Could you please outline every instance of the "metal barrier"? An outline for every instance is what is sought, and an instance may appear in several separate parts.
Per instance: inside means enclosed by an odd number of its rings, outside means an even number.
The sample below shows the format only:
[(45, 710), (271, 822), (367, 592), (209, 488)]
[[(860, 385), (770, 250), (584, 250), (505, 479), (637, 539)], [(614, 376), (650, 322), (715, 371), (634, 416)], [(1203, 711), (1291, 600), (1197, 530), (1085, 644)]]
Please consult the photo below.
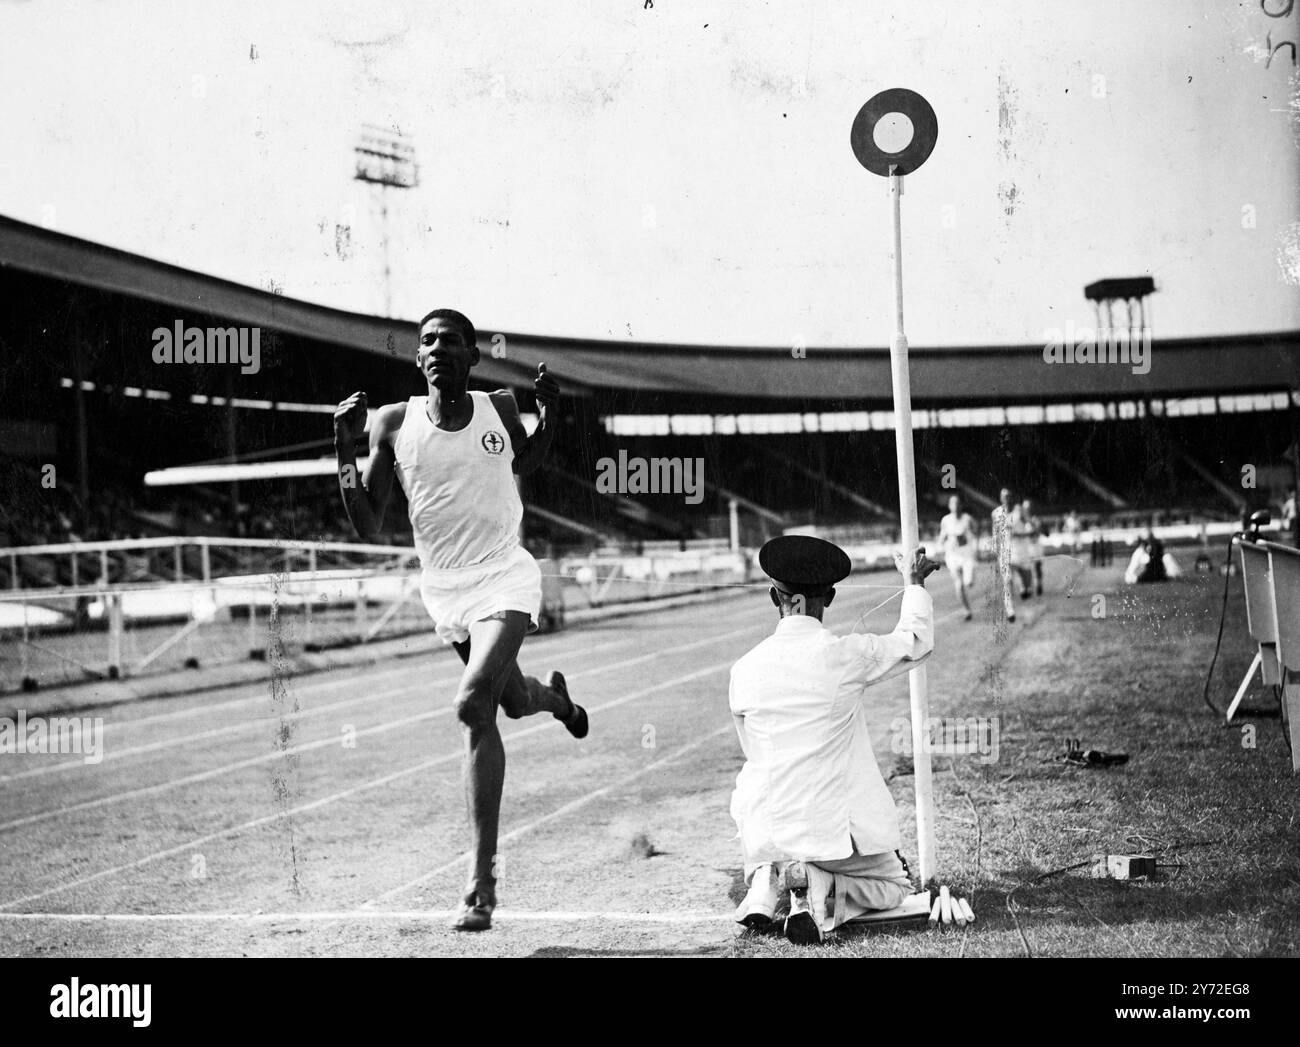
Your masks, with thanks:
[(1275, 543), (1243, 541), (1239, 538), (1234, 540), (1239, 550), (1245, 591), (1248, 632), (1257, 645), (1257, 651), (1226, 713), (1226, 718), (1230, 723), (1258, 670), (1264, 684), (1279, 688), (1291, 752), (1292, 770), (1300, 773), (1300, 550)]
[(251, 657), (271, 659), (291, 649), (315, 649), (399, 635), (427, 627), (427, 617), (418, 597), (418, 562), (413, 549), (348, 543), (198, 537), (107, 541), (0, 549), (4, 588), (0, 590), (0, 686), (27, 689), (91, 679), (109, 679)]
[[(255, 658), (274, 661), (287, 655), (429, 632), (429, 620), (419, 595), (419, 561), (413, 548), (348, 543), (195, 537), (107, 541), (0, 549), (0, 690), (24, 690), (194, 668)], [(607, 554), (539, 561), (544, 582), (539, 624), (542, 632), (564, 628), (567, 612), (667, 597), (745, 581), (751, 563), (747, 554), (708, 549), (688, 552), (664, 551), (651, 556)]]

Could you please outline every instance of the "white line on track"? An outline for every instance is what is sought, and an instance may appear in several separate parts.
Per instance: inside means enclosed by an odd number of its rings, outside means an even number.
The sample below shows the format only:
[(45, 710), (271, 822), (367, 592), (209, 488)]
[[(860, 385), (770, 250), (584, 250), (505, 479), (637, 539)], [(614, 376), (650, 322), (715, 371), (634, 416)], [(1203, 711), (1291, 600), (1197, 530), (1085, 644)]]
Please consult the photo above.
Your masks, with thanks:
[[(49, 763), (5, 776), (0, 776), (0, 783), (81, 768), (102, 766), (102, 763), (175, 748), (191, 743), (265, 727), (270, 724), (291, 722), (323, 714), (341, 708), (397, 697), (451, 684), (459, 679), (462, 668), (458, 663), (455, 674), (377, 692), (370, 690), (365, 694), (277, 715), (273, 711), (267, 715), (203, 731), (116, 750), (106, 746), (101, 764), (87, 764), (80, 758)], [(627, 640), (615, 640), (584, 650), (586, 655), (625, 644)], [(373, 681), (367, 677), (345, 681), (368, 688), (373, 687)], [(257, 700), (265, 705), (270, 701), (265, 696)]]
[[(307, 752), (341, 745), (340, 736), (326, 738), (264, 753), (203, 771), (138, 788), (39, 812), (0, 823), (0, 832), (8, 831), (77, 812), (96, 809), (208, 780), (235, 771)], [(729, 632), (567, 675), (570, 682), (595, 674), (616, 670), (734, 637), (750, 631), (750, 625)], [(355, 732), (354, 737), (359, 738), (390, 731), (422, 721), (453, 715), (454, 707), (449, 704), (396, 720), (375, 725)]]
[(102, 766), (102, 763), (124, 759), (247, 731), (253, 728), (265, 728), (274, 723), (287, 723), (322, 714), (338, 709), (371, 701), (395, 697), (429, 687), (441, 686), (454, 682), (459, 676), (448, 676), (425, 683), (344, 699), (321, 706), (275, 715), (242, 720), (237, 723), (204, 731), (116, 750), (106, 746), (101, 764), (86, 764), (83, 759), (66, 760), (29, 769), (0, 778), (0, 783), (81, 768)]
[[(661, 758), (606, 786), (589, 792), (549, 813), (500, 836), (497, 841), (499, 845), (518, 838), (553, 820), (560, 818), (597, 799), (645, 775), (676, 762), (682, 757), (704, 746), (725, 733), (734, 731), (734, 727), (728, 723), (694, 742), (678, 748)], [(469, 861), (472, 855), (466, 852), (456, 859), (401, 885), (386, 891), (361, 905), (360, 909), (370, 909), (406, 891), (429, 881)]]
[[(158, 923), (260, 923), (379, 922), (392, 920), (441, 923), (459, 914), (457, 910), (383, 910), (333, 911), (263, 913), (208, 912), (204, 913), (77, 913), (55, 912), (33, 913), (0, 913), (0, 923), (19, 923), (27, 922), (145, 924)], [(493, 915), (493, 922), (601, 922), (670, 924), (730, 923), (734, 917), (728, 914), (688, 911), (669, 913), (622, 911), (533, 911), (498, 908)]]
[[(314, 801), (245, 822), (145, 856), (38, 892), (0, 903), (0, 911), (31, 902), (169, 857), (173, 857), (210, 842), (231, 837), (245, 831), (342, 800), (362, 792), (461, 758), (462, 754), (458, 751), (377, 778), (371, 779)], [(730, 660), (627, 694), (598, 706), (587, 707), (590, 714), (620, 705), (656, 691), (675, 686), (730, 667)], [(749, 630), (749, 625), (733, 631), (655, 653), (646, 657), (654, 657), (721, 640)], [(511, 732), (503, 736), (503, 742), (531, 736), (541, 731), (556, 728), (559, 723), (552, 721)], [(337, 739), (331, 739), (329, 744), (337, 744)], [(0, 917), (11, 915), (0, 912)]]
[[(241, 690), (251, 687), (259, 689), (257, 694), (213, 703), (199, 703), (188, 707), (134, 718), (115, 720), (106, 717), (105, 731), (117, 731), (139, 726), (224, 712), (267, 703), (266, 687), (271, 681), (270, 669), (264, 679), (243, 682), (227, 687), (212, 688), (208, 691), (179, 695), (174, 698), (198, 698), (212, 690)], [(346, 686), (362, 681), (370, 687), (391, 677), (411, 674), (419, 669), (416, 663), (373, 671), (374, 665), (358, 664), (315, 673), (286, 674), (290, 695), (305, 696)], [(529, 642), (528, 657), (545, 657), (552, 647), (564, 643), (568, 636), (548, 636)], [(442, 652), (443, 648), (436, 648), (396, 657), (402, 660), (433, 656)], [(92, 707), (83, 711), (115, 709), (139, 700), (125, 699), (105, 706)], [(602, 644), (588, 650), (596, 650), (627, 643), (626, 638)], [(0, 783), (17, 775), (0, 776)], [(80, 760), (65, 763), (80, 765)], [(339, 679), (336, 674), (349, 673)], [(337, 676), (333, 680), (322, 677)]]
[[(196, 847), (298, 814), (307, 812), (437, 766), (461, 759), (463, 754), (458, 750), (385, 775), (371, 779), (313, 801), (267, 815), (188, 841), (184, 844), (154, 852), (141, 858), (66, 882), (38, 892), (0, 903), (0, 911), (31, 902), (169, 857), (186, 853)], [(588, 713), (592, 714), (633, 701), (646, 695), (682, 684), (729, 668), (732, 662), (728, 660), (629, 693), (598, 706), (588, 707)], [(512, 732), (503, 736), (503, 741), (510, 742), (548, 730), (558, 730), (561, 724), (553, 719), (547, 722)]]

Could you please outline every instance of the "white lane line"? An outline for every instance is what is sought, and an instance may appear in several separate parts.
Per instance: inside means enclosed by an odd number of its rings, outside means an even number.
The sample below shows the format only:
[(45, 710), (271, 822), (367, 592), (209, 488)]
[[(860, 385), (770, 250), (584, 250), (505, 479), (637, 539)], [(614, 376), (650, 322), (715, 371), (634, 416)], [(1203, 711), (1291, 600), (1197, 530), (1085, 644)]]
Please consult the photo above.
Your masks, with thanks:
[[(441, 923), (459, 914), (456, 910), (364, 910), (360, 911), (319, 911), (264, 913), (207, 912), (203, 913), (14, 913), (0, 912), (0, 923), (19, 923), (28, 922), (141, 924), (164, 923), (266, 923), (379, 922), (392, 920)], [(497, 908), (493, 915), (493, 922), (518, 923), (543, 922), (591, 922), (668, 924), (731, 923), (732, 915), (704, 911), (664, 913), (625, 911), (534, 911)]]
[[(549, 813), (500, 836), (498, 840), (499, 846), (533, 831), (542, 825), (566, 815), (594, 800), (641, 777), (673, 762), (708, 743), (720, 735), (733, 732), (735, 727), (728, 723), (695, 742), (679, 748), (650, 764), (606, 786), (588, 793)], [(358, 909), (369, 910), (411, 889), (427, 882), (471, 860), (472, 852), (466, 852), (455, 859), (406, 883), (390, 889), (362, 904)]]
[[(339, 707), (403, 695), (426, 687), (442, 686), (457, 677), (448, 677), (341, 700), (322, 707), (301, 710), (278, 718), (272, 715), (178, 737), (139, 745), (120, 750), (106, 749), (104, 760), (121, 759), (163, 750), (176, 746), (236, 733), (274, 722), (282, 722), (317, 715)], [(105, 729), (120, 729), (181, 717), (188, 717), (268, 702), (267, 695), (256, 696), (129, 720), (105, 723)], [(0, 785), (6, 782), (101, 765), (87, 763), (78, 757), (66, 760), (44, 763), (36, 767), (0, 776)], [(376, 680), (399, 674), (410, 674), (414, 666), (382, 672), (376, 677), (350, 676), (344, 679), (303, 686), (289, 693), (298, 696), (359, 683), (373, 686)], [(631, 642), (627, 637), (581, 649), (583, 657), (614, 647), (625, 646)], [(548, 644), (545, 650), (539, 650), (539, 646), (529, 646), (529, 654), (545, 656), (553, 644)], [(9, 826), (0, 823), (0, 832)], [(570, 679), (580, 678), (575, 673)]]
[[(340, 667), (318, 673), (288, 675), (289, 695), (303, 697), (361, 682), (371, 687), (391, 677), (405, 675), (420, 671), (418, 665), (411, 664), (366, 674), (365, 670), (375, 667), (362, 665)], [(208, 704), (200, 703), (186, 708), (139, 717), (115, 720), (105, 715), (105, 733), (179, 719), (193, 718), (267, 703), (266, 685), (272, 680), (269, 671), (266, 679), (238, 684), (233, 687), (214, 689), (239, 691), (247, 687), (259, 688), (258, 694)], [(547, 636), (531, 642), (525, 650), (530, 659), (535, 656), (545, 657), (552, 647), (563, 644), (570, 636)], [(126, 700), (75, 712), (71, 711), (52, 715), (82, 715), (129, 707), (135, 700)], [(621, 638), (585, 650), (594, 651), (629, 643), (629, 639)], [(58, 768), (83, 766), (83, 760), (59, 761)], [(362, 671), (333, 679), (312, 679), (318, 676), (346, 673), (354, 669)], [(0, 783), (30, 773), (22, 772), (16, 774), (0, 775)], [(433, 648), (420, 654), (430, 657), (441, 652), (442, 648)], [(399, 657), (415, 659), (420, 655), (413, 654)], [(195, 695), (181, 695), (176, 698), (193, 698)], [(452, 662), (459, 670), (459, 661)], [(175, 700), (162, 697), (159, 701)]]
[[(0, 903), (0, 910), (35, 900), (164, 858), (180, 854), (194, 847), (223, 838), (349, 797), (359, 792), (386, 784), (412, 774), (459, 759), (462, 754), (458, 751), (360, 784), (303, 805), (252, 820), (118, 866), (30, 895)], [(598, 706), (588, 706), (589, 714), (611, 708), (662, 689), (692, 680), (730, 666), (732, 662), (728, 660), (698, 671), (632, 693)], [(654, 653), (632, 661), (640, 661), (719, 641), (748, 631), (750, 627), (745, 626), (724, 634)], [(539, 731), (558, 726), (555, 721), (511, 732), (503, 737), (505, 741), (535, 734)], [(603, 671), (612, 667), (606, 666), (589, 672)], [(331, 739), (330, 744), (336, 744), (338, 739)]]
[(35, 767), (0, 778), (0, 784), (42, 775), (81, 768), (102, 766), (104, 762), (125, 759), (158, 751), (176, 748), (189, 744), (276, 724), (292, 722), (352, 705), (407, 694), (427, 686), (441, 686), (455, 681), (459, 677), (449, 676), (421, 685), (414, 685), (345, 699), (322, 706), (286, 713), (280, 716), (270, 715), (204, 731), (116, 750), (106, 745), (101, 764), (87, 764), (81, 758)]
[[(204, 771), (146, 786), (35, 813), (0, 823), (0, 832), (8, 831), (77, 812), (96, 809), (208, 780), (235, 771), (315, 750), (342, 745), (339, 735), (267, 752)], [(749, 626), (723, 634), (567, 675), (569, 681), (628, 667), (701, 646), (718, 642), (749, 631)], [(455, 707), (448, 705), (356, 731), (354, 737), (359, 738), (386, 732), (423, 721), (453, 715)]]
[[(393, 698), (453, 683), (459, 679), (461, 667), (458, 662), (455, 675), (410, 684), (384, 691), (368, 693), (323, 705), (277, 715), (273, 711), (267, 715), (204, 731), (178, 736), (117, 750), (106, 745), (101, 764), (87, 764), (83, 759), (77, 758), (50, 763), (0, 777), (0, 783), (69, 770), (98, 767), (106, 762), (179, 747), (191, 743), (265, 727), (272, 724), (292, 722), (326, 713), (337, 709), (383, 699)], [(627, 640), (615, 640), (587, 649), (583, 654), (590, 654), (612, 647), (626, 644)], [(369, 688), (374, 681), (358, 677), (348, 682)], [(265, 695), (258, 701), (269, 706), (270, 699)]]
[[(591, 791), (572, 801), (499, 837), (498, 845), (517, 839), (549, 822), (567, 815), (591, 802), (648, 774), (676, 762), (684, 756), (708, 744), (725, 733), (734, 731), (734, 726), (727, 724), (711, 732), (695, 742), (685, 745), (604, 787)], [(469, 861), (473, 855), (467, 852), (429, 872), (389, 890), (362, 904), (359, 908), (363, 910), (370, 909), (406, 891), (429, 881)]]
[[(28, 903), (169, 857), (179, 855), (210, 842), (230, 837), (254, 828), (322, 807), (434, 767), (462, 759), (462, 752), (458, 750), (385, 775), (368, 780), (313, 801), (244, 822), (238, 825), (193, 839), (183, 844), (155, 852), (130, 862), (125, 863), (54, 886), (45, 890), (0, 903), (0, 911)], [(655, 692), (677, 686), (730, 667), (733, 661), (727, 660), (699, 670), (629, 693), (598, 706), (588, 707), (588, 713), (592, 714), (625, 704)], [(509, 742), (531, 736), (543, 731), (561, 729), (560, 723), (552, 718), (547, 722), (512, 732), (503, 736), (503, 741)]]

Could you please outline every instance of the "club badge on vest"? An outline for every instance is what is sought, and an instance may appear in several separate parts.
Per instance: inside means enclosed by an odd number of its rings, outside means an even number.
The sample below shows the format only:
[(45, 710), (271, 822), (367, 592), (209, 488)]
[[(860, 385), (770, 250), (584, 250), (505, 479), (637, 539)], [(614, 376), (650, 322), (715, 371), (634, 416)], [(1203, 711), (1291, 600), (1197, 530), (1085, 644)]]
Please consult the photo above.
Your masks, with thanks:
[(481, 437), (481, 443), (485, 451), (490, 455), (494, 457), (499, 456), (503, 453), (506, 445), (504, 437), (500, 433), (495, 430), (489, 430)]

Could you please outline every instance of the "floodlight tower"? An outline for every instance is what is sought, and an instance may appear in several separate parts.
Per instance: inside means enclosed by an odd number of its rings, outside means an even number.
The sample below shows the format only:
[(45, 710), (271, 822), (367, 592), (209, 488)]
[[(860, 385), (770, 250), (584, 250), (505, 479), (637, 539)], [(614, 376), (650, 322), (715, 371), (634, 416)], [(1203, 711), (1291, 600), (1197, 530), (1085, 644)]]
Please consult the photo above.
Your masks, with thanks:
[(418, 167), (415, 161), (414, 147), (397, 131), (390, 131), (370, 125), (364, 125), (355, 147), (355, 180), (370, 183), (379, 187), (381, 210), (381, 234), (383, 253), (385, 306), (384, 315), (391, 318), (392, 313), (388, 215), (388, 191), (393, 188), (409, 189), (418, 184)]
[[(1126, 326), (1131, 340), (1135, 334), (1140, 337), (1150, 328), (1145, 299), (1157, 290), (1152, 277), (1146, 276), (1130, 278), (1104, 278), (1084, 287), (1085, 298), (1093, 302), (1099, 336), (1102, 330), (1113, 333), (1115, 307), (1117, 303), (1124, 302), (1126, 310)], [(1137, 324), (1134, 323), (1134, 310), (1136, 304)], [(1105, 313), (1105, 324), (1101, 323), (1103, 308)]]

